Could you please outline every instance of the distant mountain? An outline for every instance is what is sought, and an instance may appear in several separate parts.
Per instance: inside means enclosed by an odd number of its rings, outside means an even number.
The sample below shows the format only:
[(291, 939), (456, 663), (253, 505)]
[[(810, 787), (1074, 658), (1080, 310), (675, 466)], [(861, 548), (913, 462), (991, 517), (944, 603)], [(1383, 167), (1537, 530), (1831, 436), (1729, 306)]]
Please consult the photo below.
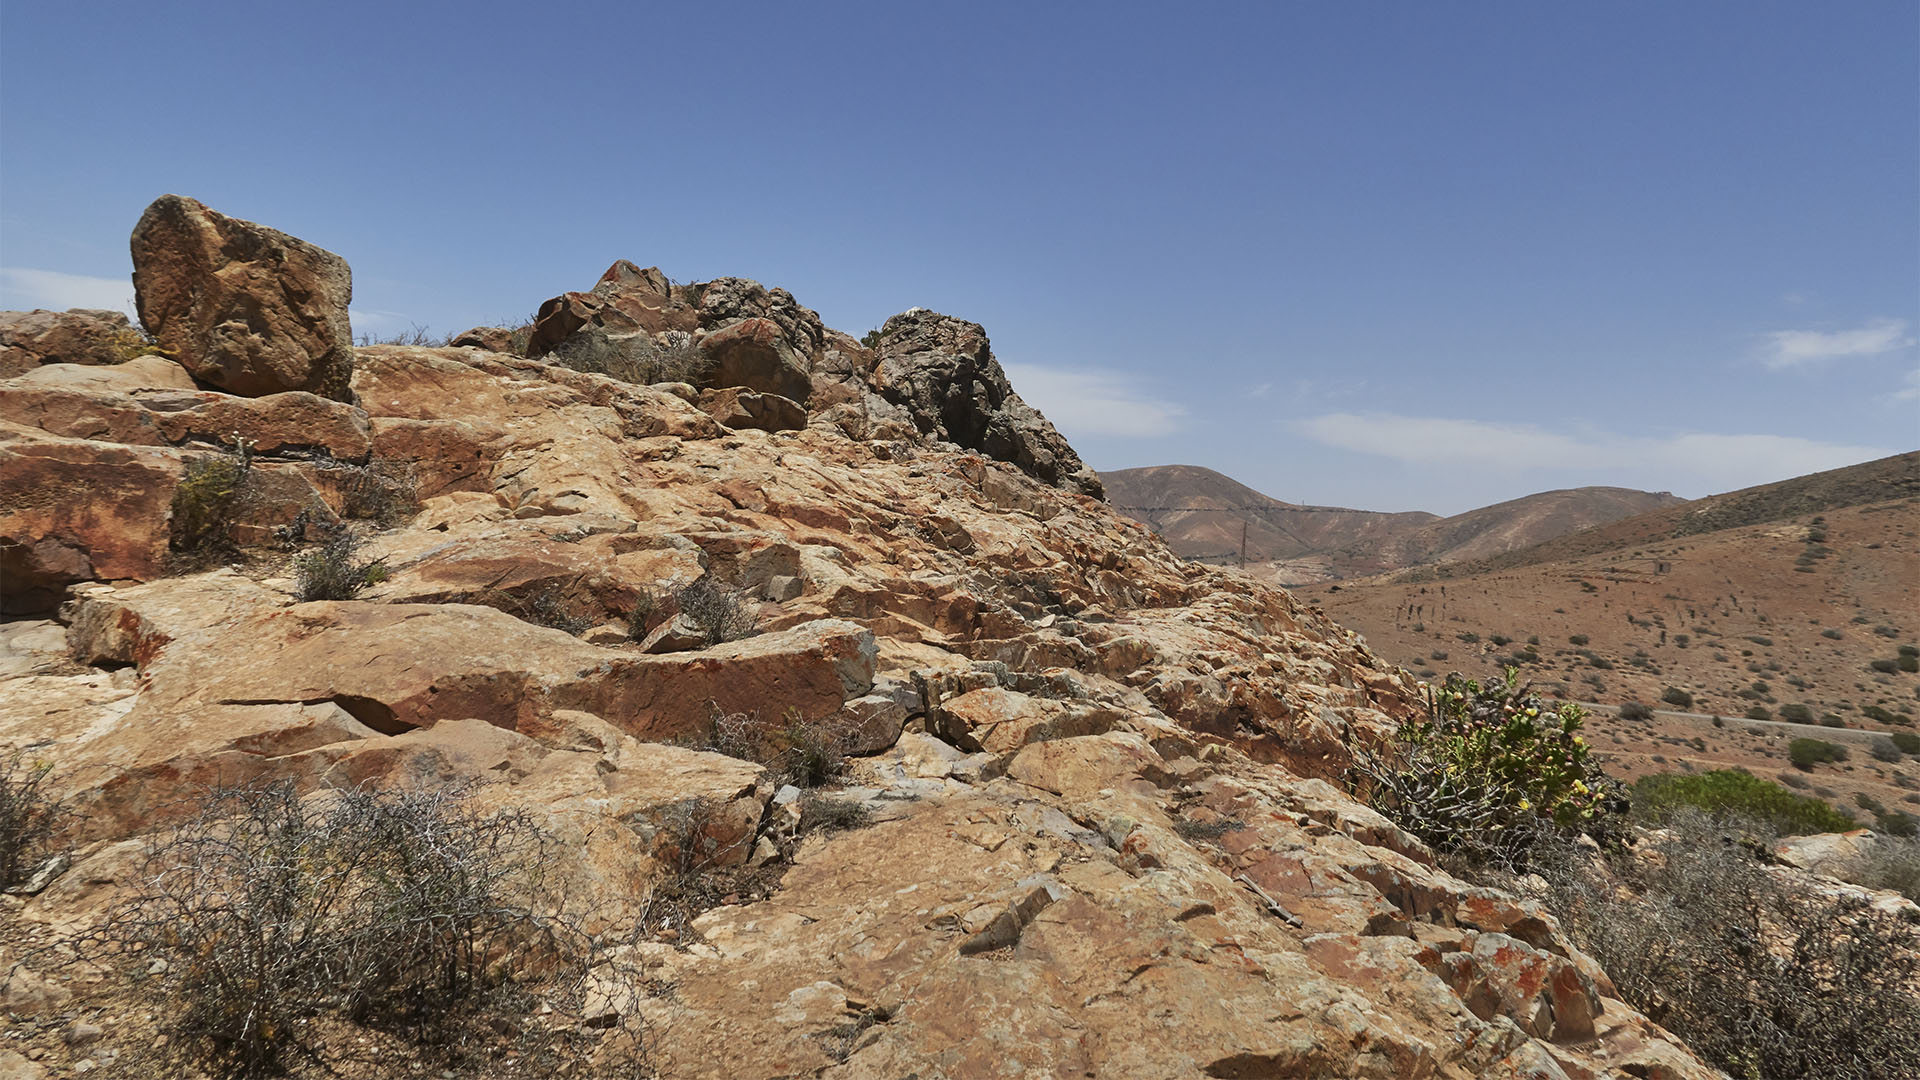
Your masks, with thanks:
[(1434, 570), (1435, 576), (1454, 577), (1567, 560), (1694, 535), (1769, 523), (1846, 507), (1920, 496), (1920, 450), (1682, 503), (1481, 557), (1461, 556)]
[(1542, 492), (1430, 522), (1410, 530), (1377, 539), (1361, 541), (1330, 553), (1330, 559), (1346, 578), (1400, 568), (1493, 556), (1533, 546), (1557, 537), (1664, 508), (1682, 505), (1688, 501), (1665, 491), (1656, 493), (1615, 487), (1595, 486)]
[(1103, 472), (1110, 502), (1121, 511), (1152, 526), (1180, 555), (1208, 561), (1237, 561), (1244, 531), (1246, 560), (1251, 564), (1282, 564), (1269, 568), (1285, 581), (1341, 579), (1446, 561), (1495, 555), (1589, 527), (1684, 502), (1674, 495), (1610, 487), (1592, 487), (1544, 492), (1445, 518), (1419, 511), (1392, 513), (1294, 504), (1276, 500), (1213, 470), (1183, 464)]
[(1238, 560), (1244, 534), (1246, 559), (1251, 563), (1290, 559), (1377, 538), (1382, 539), (1438, 519), (1437, 515), (1423, 512), (1392, 513), (1295, 504), (1274, 499), (1211, 469), (1188, 465), (1168, 465), (1102, 472), (1109, 502), (1122, 513), (1148, 524), (1182, 557), (1216, 562)]
[[(1612, 772), (1631, 777), (1674, 768), (1777, 770), (1784, 761), (1778, 741), (1804, 731), (1704, 720), (1709, 716), (1809, 723), (1855, 729), (1855, 747), (1867, 745), (1865, 733), (1912, 727), (1920, 715), (1918, 676), (1902, 663), (1920, 635), (1920, 451), (1668, 507), (1490, 557), (1299, 588), (1296, 593), (1360, 634), (1377, 653), (1429, 680), (1456, 670), (1480, 678), (1511, 665), (1549, 694), (1611, 705), (1634, 702), (1696, 715), (1650, 725), (1603, 723), (1592, 738)], [(1837, 806), (1863, 795), (1885, 801), (1906, 796), (1920, 774), (1865, 765), (1820, 776)]]

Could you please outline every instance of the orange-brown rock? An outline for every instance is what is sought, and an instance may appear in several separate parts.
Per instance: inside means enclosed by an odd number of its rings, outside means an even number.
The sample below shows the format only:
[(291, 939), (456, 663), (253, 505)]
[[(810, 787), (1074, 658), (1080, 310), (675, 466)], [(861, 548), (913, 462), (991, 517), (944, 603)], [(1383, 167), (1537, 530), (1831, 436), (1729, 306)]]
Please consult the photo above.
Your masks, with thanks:
[[(0, 626), (0, 743), (57, 763), (48, 788), (80, 810), (73, 867), (20, 907), (26, 923), (71, 930), (140, 884), (142, 846), (211, 786), (286, 781), (316, 800), (338, 787), (468, 786), (476, 806), (524, 812), (567, 853), (546, 869), (653, 992), (606, 999), (595, 1019), (641, 1022), (653, 1062), (665, 1077), (1351, 1076), (1355, 1077), (1712, 1076), (1685, 1049), (1628, 1007), (1537, 904), (1448, 876), (1422, 844), (1336, 787), (1346, 731), (1386, 732), (1420, 706), (1413, 684), (1350, 634), (1278, 588), (1180, 560), (1144, 528), (1088, 496), (1070, 447), (1012, 396), (977, 327), (921, 312), (894, 323), (876, 357), (786, 296), (734, 278), (692, 287), (619, 263), (588, 298), (625, 320), (711, 336), (748, 321), (805, 362), (816, 409), (804, 427), (730, 429), (699, 408), (690, 386), (638, 386), (486, 347), (359, 349), (352, 407), (286, 394), (249, 401), (174, 385), (154, 365), (99, 383), (43, 375), (0, 427), (7, 557), (34, 566), (40, 604), (67, 596), (61, 622)], [(168, 413), (251, 420), (284, 412), (312, 430), (365, 432), (369, 455), (421, 478), (418, 511), (353, 525), (386, 574), (350, 600), (297, 603), (282, 560), (162, 579), (168, 497), (180, 460)], [(853, 755), (833, 800), (852, 829), (804, 826), (821, 806), (773, 769), (668, 741), (724, 743), (718, 719)], [(668, 625), (673, 591), (702, 579), (734, 596), (762, 632), (730, 643), (654, 654), (629, 632)], [(689, 849), (768, 885), (666, 923), (653, 900), (687, 873)], [(334, 490), (328, 469), (263, 425), (253, 467), (288, 506)]]
[(60, 312), (37, 309), (30, 312), (0, 312), (0, 379), (9, 378), (45, 364), (114, 365), (124, 360), (142, 341), (123, 312), (98, 309), (76, 309)]
[(192, 199), (168, 194), (150, 205), (135, 228), (131, 242), (136, 300), (142, 323), (198, 380), (245, 397), (299, 390), (338, 400), (348, 400), (353, 358), (348, 308), (352, 292), (350, 271), (344, 258), (266, 226), (225, 216)]

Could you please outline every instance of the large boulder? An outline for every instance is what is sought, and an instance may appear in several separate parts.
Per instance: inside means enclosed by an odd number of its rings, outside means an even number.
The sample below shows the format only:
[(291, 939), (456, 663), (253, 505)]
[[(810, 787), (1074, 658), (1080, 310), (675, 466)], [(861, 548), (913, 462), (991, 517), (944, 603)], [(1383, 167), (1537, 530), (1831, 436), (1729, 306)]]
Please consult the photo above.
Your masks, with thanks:
[(73, 309), (62, 313), (37, 309), (29, 312), (11, 311), (0, 312), (0, 378), (8, 378), (48, 363), (103, 365), (116, 364), (135, 354), (143, 343), (123, 312), (98, 309)]
[(882, 329), (874, 381), (885, 398), (906, 408), (921, 433), (1012, 463), (1047, 484), (1100, 498), (1104, 492), (1098, 477), (1044, 417), (1018, 397), (992, 352), (988, 338), (981, 325), (917, 308), (890, 318)]
[(759, 393), (776, 395), (804, 405), (811, 393), (810, 359), (796, 350), (778, 323), (770, 319), (754, 317), (736, 321), (708, 334), (701, 343), (702, 351), (714, 365), (703, 381), (716, 388), (743, 387)]
[(130, 238), (137, 306), (142, 323), (195, 377), (211, 385), (246, 397), (298, 390), (349, 402), (353, 355), (348, 307), (352, 291), (350, 270), (344, 258), (277, 230), (217, 213), (194, 199), (166, 194), (147, 208)]

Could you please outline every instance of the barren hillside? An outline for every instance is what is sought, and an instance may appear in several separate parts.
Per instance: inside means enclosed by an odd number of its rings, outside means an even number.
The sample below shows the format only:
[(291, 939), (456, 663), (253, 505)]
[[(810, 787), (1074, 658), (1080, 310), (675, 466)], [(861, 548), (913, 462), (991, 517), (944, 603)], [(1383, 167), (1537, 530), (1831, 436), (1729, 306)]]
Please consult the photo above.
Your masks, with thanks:
[[(1386, 657), (1423, 677), (1513, 663), (1556, 695), (1611, 705), (1635, 701), (1673, 712), (1651, 725), (1597, 721), (1622, 773), (1738, 765), (1766, 774), (1786, 767), (1785, 744), (1792, 737), (1827, 737), (1819, 724), (1872, 732), (1911, 730), (1920, 714), (1920, 681), (1907, 654), (1920, 639), (1920, 496), (1836, 506), (1848, 499), (1905, 490), (1916, 456), (1905, 456), (1664, 510), (1500, 558), (1512, 567), (1469, 573), (1472, 564), (1443, 567), (1426, 581), (1368, 579), (1300, 590)], [(1874, 740), (1849, 734), (1853, 763), (1819, 767), (1829, 799), (1846, 808), (1860, 792), (1897, 807), (1920, 789), (1914, 766), (1874, 761), (1861, 751)], [(1771, 519), (1712, 531), (1683, 532), (1701, 521)], [(1803, 730), (1733, 722), (1745, 717), (1815, 725)], [(1826, 507), (1823, 512), (1773, 516), (1796, 504)], [(1551, 552), (1596, 548), (1606, 550), (1551, 560)]]
[(1160, 466), (1103, 473), (1111, 503), (1123, 513), (1150, 524), (1178, 554), (1210, 563), (1239, 563), (1244, 542), (1246, 563), (1257, 575), (1285, 583), (1307, 583), (1358, 577), (1404, 568), (1480, 557), (1532, 546), (1550, 538), (1685, 501), (1671, 495), (1604, 486), (1544, 492), (1444, 518), (1420, 511), (1389, 513), (1291, 504), (1270, 498), (1219, 473), (1195, 466)]

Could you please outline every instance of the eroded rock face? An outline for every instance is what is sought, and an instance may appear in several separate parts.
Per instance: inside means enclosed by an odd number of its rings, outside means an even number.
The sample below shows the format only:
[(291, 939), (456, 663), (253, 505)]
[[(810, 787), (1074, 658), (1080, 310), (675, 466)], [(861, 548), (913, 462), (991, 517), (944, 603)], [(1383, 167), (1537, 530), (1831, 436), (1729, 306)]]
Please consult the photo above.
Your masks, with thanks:
[(74, 309), (58, 312), (37, 309), (30, 312), (0, 312), (0, 379), (9, 378), (46, 363), (109, 365), (124, 361), (140, 340), (124, 312), (96, 309)]
[(349, 400), (353, 357), (348, 307), (352, 293), (350, 268), (342, 257), (271, 228), (221, 214), (190, 198), (167, 194), (150, 205), (133, 232), (131, 244), (137, 305), (143, 325), (200, 381), (241, 396), (256, 396), (302, 390), (336, 400)]
[(918, 309), (892, 317), (882, 329), (875, 381), (882, 395), (906, 408), (921, 433), (1012, 463), (1046, 483), (1100, 498), (1104, 494), (1096, 473), (1084, 466), (1065, 438), (1015, 393), (993, 353), (984, 330), (978, 324)]

